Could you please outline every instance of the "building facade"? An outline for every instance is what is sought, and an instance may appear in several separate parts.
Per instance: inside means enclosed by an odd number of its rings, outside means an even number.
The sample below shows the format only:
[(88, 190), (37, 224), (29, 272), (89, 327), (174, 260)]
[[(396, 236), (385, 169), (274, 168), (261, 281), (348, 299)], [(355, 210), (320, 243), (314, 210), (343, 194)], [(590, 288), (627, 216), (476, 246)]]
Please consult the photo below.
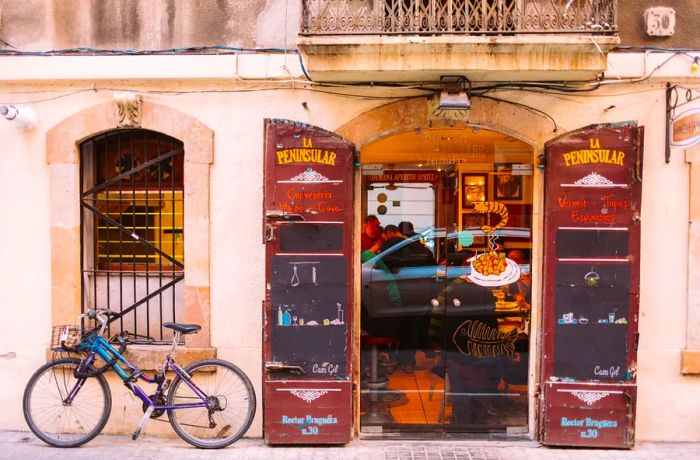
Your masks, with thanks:
[[(249, 435), (290, 440), (296, 423), (274, 422), (316, 412), (276, 413), (276, 394), (287, 380), (304, 383), (286, 365), (303, 367), (319, 402), (341, 380), (343, 397), (319, 410), (329, 426), (348, 436), (492, 431), (554, 443), (577, 444), (566, 431), (578, 422), (548, 391), (584, 392), (600, 412), (592, 427), (616, 433), (608, 444), (629, 447), (636, 440), (698, 441), (700, 342), (696, 260), (700, 150), (694, 145), (700, 40), (692, 28), (696, 14), (691, 1), (666, 2), (666, 10), (646, 1), (374, 1), (370, 0), (85, 2), (4, 2), (0, 3), (0, 101), (8, 113), (0, 120), (4, 266), (0, 283), (7, 328), (0, 338), (0, 376), (6, 383), (0, 429), (25, 429), (21, 406), (23, 387), (34, 370), (52, 356), (48, 348), (52, 325), (74, 324), (82, 309), (107, 307), (125, 314), (115, 329), (137, 334), (127, 357), (145, 369), (154, 369), (164, 355), (169, 337), (163, 321), (201, 323), (202, 332), (187, 337), (180, 357), (186, 362), (213, 355), (236, 363), (252, 378), (258, 397), (259, 411)], [(366, 215), (376, 215), (384, 227), (411, 220), (428, 258), (379, 270), (372, 254), (361, 253)], [(294, 220), (342, 225), (342, 249), (284, 250), (273, 234)], [(143, 414), (116, 379), (110, 381), (115, 401), (107, 432), (130, 433)], [(446, 313), (485, 293), (470, 293), (473, 286), (486, 287), (496, 309), (478, 316), (485, 335), (468, 330), (477, 320)], [(611, 296), (600, 300), (585, 289), (564, 295), (551, 286), (565, 286), (563, 264), (588, 266), (582, 282), (601, 293), (611, 275)], [(331, 305), (332, 315), (288, 293), (296, 287), (323, 285), (324, 275), (335, 291), (318, 302)], [(477, 258), (491, 253), (517, 274), (506, 282), (499, 272), (475, 276)], [(611, 193), (573, 187), (574, 180), (595, 174), (609, 181)], [(399, 275), (405, 267), (430, 267), (431, 287), (420, 287), (425, 275)], [(556, 246), (557, 231), (585, 231), (592, 226), (596, 240), (568, 235)], [(567, 166), (596, 165), (568, 183)], [(343, 183), (347, 189), (315, 189), (314, 181)], [(322, 264), (332, 254), (344, 256), (345, 268)], [(342, 326), (338, 336), (299, 333)], [(307, 348), (332, 350), (316, 361), (304, 354)], [(289, 290), (275, 288), (279, 273), (291, 278)], [(560, 331), (568, 326), (589, 327), (582, 336)], [(628, 232), (622, 241), (609, 236), (601, 228)], [(623, 408), (603, 404), (619, 393)], [(572, 431), (585, 446), (589, 430)], [(345, 156), (338, 177), (334, 154)], [(402, 299), (392, 299), (390, 277)], [(300, 349), (299, 355), (283, 355), (289, 347)], [(620, 199), (615, 184), (631, 193)], [(605, 339), (613, 326), (624, 332)], [(154, 423), (150, 432), (170, 432)], [(576, 363), (592, 364), (579, 373)]]

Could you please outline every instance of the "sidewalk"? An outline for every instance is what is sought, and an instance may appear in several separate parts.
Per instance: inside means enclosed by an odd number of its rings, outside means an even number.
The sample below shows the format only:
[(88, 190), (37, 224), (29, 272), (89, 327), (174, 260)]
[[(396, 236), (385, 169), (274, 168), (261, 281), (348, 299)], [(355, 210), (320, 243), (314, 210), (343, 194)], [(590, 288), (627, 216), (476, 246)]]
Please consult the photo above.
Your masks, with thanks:
[(220, 459), (283, 460), (311, 459), (316, 460), (435, 460), (575, 460), (603, 459), (608, 460), (631, 459), (656, 460), (700, 460), (700, 443), (640, 443), (631, 451), (593, 449), (556, 449), (544, 447), (534, 442), (468, 441), (355, 441), (344, 447), (268, 447), (261, 439), (244, 439), (223, 450), (201, 450), (191, 447), (179, 439), (145, 436), (134, 442), (127, 436), (101, 435), (83, 447), (72, 449), (58, 449), (47, 446), (29, 432), (14, 432), (0, 431), (0, 459), (48, 459), (52, 460), (81, 459), (165, 459), (174, 460), (187, 459), (216, 460)]

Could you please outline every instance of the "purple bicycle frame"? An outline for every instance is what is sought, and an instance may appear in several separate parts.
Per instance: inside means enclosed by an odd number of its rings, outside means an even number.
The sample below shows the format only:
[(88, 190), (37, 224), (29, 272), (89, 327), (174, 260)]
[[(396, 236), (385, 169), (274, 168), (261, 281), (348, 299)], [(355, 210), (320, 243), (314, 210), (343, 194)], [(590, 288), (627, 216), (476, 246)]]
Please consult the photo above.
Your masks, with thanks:
[[(179, 409), (207, 407), (208, 396), (192, 382), (188, 373), (175, 363), (171, 353), (166, 358), (161, 376), (165, 375), (168, 370), (172, 370), (181, 380), (187, 384), (202, 401), (197, 403), (191, 403), (171, 405), (156, 405), (142, 389), (129, 379), (130, 375), (117, 363), (122, 362), (132, 373), (140, 371), (125, 358), (114, 347), (101, 337), (97, 336), (91, 348), (90, 353), (82, 366), (82, 371), (86, 371), (94, 361), (95, 354), (99, 355), (105, 362), (109, 362), (114, 358), (118, 359), (111, 367), (114, 372), (118, 374), (127, 387), (148, 406), (153, 406), (155, 410), (175, 410)], [(157, 383), (155, 395), (161, 392), (165, 379), (152, 378), (142, 374), (137, 377), (148, 383)], [(86, 378), (79, 378), (64, 402), (71, 402), (85, 382)]]

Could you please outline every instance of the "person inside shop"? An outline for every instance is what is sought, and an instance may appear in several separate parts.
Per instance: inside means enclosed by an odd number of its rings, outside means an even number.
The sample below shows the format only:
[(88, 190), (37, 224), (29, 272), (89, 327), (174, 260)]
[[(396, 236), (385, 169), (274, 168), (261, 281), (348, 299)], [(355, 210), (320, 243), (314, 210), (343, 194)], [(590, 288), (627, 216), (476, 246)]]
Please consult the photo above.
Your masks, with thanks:
[(410, 238), (416, 235), (412, 222), (408, 221), (403, 221), (398, 224), (398, 227), (400, 231), (405, 237)]
[[(389, 250), (394, 246), (401, 243), (406, 239), (397, 226), (392, 224), (384, 226), (384, 237), (385, 239), (381, 244), (378, 251), (382, 253)], [(382, 258), (387, 267), (394, 270), (399, 268), (405, 265), (406, 251), (406, 247), (402, 247), (394, 251), (389, 252), (386, 256)]]
[(365, 216), (363, 230), (361, 236), (361, 251), (370, 251), (374, 253), (378, 253), (381, 246), (385, 239), (385, 237), (381, 227), (379, 219), (374, 215), (369, 215)]
[(437, 265), (433, 253), (425, 245), (417, 235), (411, 222), (403, 221), (398, 226), (392, 225), (387, 225), (385, 231), (387, 239), (380, 248), (380, 252), (386, 251), (394, 245), (402, 242), (407, 239), (411, 240), (393, 254), (391, 254), (387, 257), (398, 261), (393, 266), (407, 267), (428, 266)]
[[(381, 258), (389, 269), (393, 273), (404, 267), (412, 267), (432, 265), (436, 263), (431, 251), (418, 240), (407, 242), (406, 237), (396, 225), (390, 224), (385, 227), (386, 239), (379, 248), (380, 254), (387, 253)], [(416, 352), (420, 349), (425, 349), (428, 355), (432, 350), (428, 345), (427, 331), (430, 318), (426, 316), (406, 316), (395, 318), (399, 320), (398, 343), (398, 348), (395, 355), (396, 360), (403, 371), (409, 374), (413, 373), (416, 362)], [(401, 247), (394, 248), (397, 244)]]
[[(520, 303), (529, 305), (530, 301), (531, 285), (531, 279), (530, 275), (521, 270), (519, 280), (510, 284), (508, 288), (511, 297)], [(508, 252), (507, 257), (522, 267), (527, 261), (524, 252), (519, 249), (515, 249)]]
[[(399, 289), (392, 272), (383, 259), (376, 257), (386, 239), (385, 229), (381, 227), (379, 219), (373, 215), (365, 216), (361, 237), (361, 262), (365, 264), (371, 260), (372, 276), (383, 289), (377, 290), (362, 289), (360, 303), (361, 311), (360, 320), (362, 337), (387, 337), (394, 338), (398, 336), (399, 324), (399, 318), (375, 316), (368, 309), (368, 305), (372, 305), (379, 310), (384, 309), (392, 310), (400, 307), (401, 301)], [(363, 347), (361, 354), (361, 364), (363, 379), (368, 376), (371, 362), (371, 353), (369, 348)], [(380, 374), (387, 372), (385, 366), (380, 366)], [(371, 293), (373, 297), (371, 303), (367, 297)]]

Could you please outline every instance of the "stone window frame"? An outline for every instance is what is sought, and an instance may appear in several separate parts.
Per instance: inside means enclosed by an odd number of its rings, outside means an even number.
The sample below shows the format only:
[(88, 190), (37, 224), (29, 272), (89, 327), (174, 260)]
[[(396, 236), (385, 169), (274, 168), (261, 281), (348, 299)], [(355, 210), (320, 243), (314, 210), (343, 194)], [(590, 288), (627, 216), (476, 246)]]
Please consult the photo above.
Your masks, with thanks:
[(689, 166), (689, 218), (688, 237), (687, 302), (686, 347), (681, 353), (681, 373), (685, 375), (695, 375), (700, 374), (700, 323), (700, 267), (697, 263), (700, 258), (700, 144), (685, 150), (685, 158)]
[[(75, 324), (81, 310), (80, 191), (80, 143), (102, 133), (119, 129), (118, 117), (114, 103), (108, 102), (87, 108), (66, 118), (46, 132), (46, 161), (49, 166), (50, 195), (51, 301), (52, 325)], [(137, 127), (165, 134), (183, 142), (185, 151), (184, 164), (184, 225), (186, 229), (184, 245), (187, 262), (184, 283), (185, 310), (183, 322), (200, 324), (203, 328), (199, 333), (186, 336), (183, 361), (216, 355), (210, 346), (210, 167), (214, 158), (214, 132), (198, 120), (175, 109), (145, 100), (142, 105), (140, 123)], [(146, 352), (148, 362), (155, 365), (160, 359), (161, 353)], [(134, 364), (149, 367), (145, 362)]]

